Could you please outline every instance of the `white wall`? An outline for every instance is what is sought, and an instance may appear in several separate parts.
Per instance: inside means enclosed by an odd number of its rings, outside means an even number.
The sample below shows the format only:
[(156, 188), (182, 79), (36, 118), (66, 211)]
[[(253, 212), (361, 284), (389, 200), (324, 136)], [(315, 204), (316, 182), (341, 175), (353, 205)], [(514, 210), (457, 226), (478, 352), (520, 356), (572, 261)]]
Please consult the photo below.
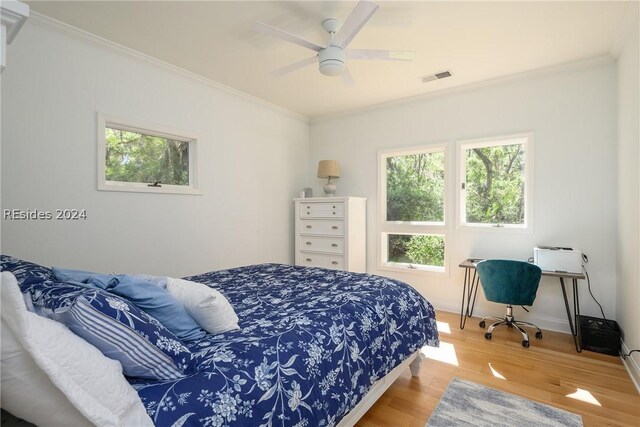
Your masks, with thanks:
[[(291, 262), (293, 258), (293, 211), (291, 198), (298, 195), (301, 184), (308, 173), (308, 123), (303, 120), (145, 61), (115, 52), (32, 23), (27, 23), (11, 46), (9, 65), (2, 74), (2, 208), (53, 210), (60, 208), (88, 209), (88, 220), (75, 222), (37, 221), (2, 221), (2, 252), (40, 263), (105, 271), (133, 272), (140, 271), (158, 274), (187, 275), (230, 266), (263, 262)], [(96, 162), (96, 115), (97, 111), (198, 133), (202, 196), (147, 194), (97, 191)]]
[[(456, 265), (467, 257), (510, 257), (524, 259), (531, 257), (535, 244), (547, 244), (577, 247), (590, 256), (588, 267), (594, 293), (605, 308), (607, 316), (615, 317), (616, 261), (616, 65), (611, 61), (602, 60), (560, 68), (555, 70), (502, 81), (344, 116), (318, 120), (311, 123), (310, 178), (320, 192), (321, 181), (314, 174), (318, 159), (338, 159), (341, 167), (341, 178), (337, 181), (338, 193), (368, 197), (368, 271), (377, 274), (392, 275), (408, 282), (418, 289), (438, 308), (454, 311), (459, 310), (462, 289), (463, 273)], [(448, 224), (448, 275), (442, 276), (413, 273), (391, 273), (376, 269), (377, 233), (377, 150), (444, 143), (448, 143), (451, 160), (455, 159), (456, 140), (504, 135), (534, 131), (534, 224), (532, 233), (457, 230), (452, 220)], [(544, 278), (530, 317), (544, 327), (569, 331), (558, 279)], [(599, 314), (588, 293), (586, 282), (580, 282), (582, 314)], [(482, 295), (476, 313), (504, 314), (504, 306), (485, 302)], [(457, 162), (452, 161), (453, 170), (451, 176), (455, 180)], [(454, 187), (450, 185), (450, 201), (454, 201)], [(518, 309), (519, 317), (526, 318), (526, 313)], [(449, 218), (455, 213), (450, 205)]]
[[(628, 349), (640, 349), (640, 252), (639, 248), (640, 232), (640, 176), (639, 172), (640, 158), (640, 107), (639, 92), (640, 94), (639, 40), (640, 36), (636, 17), (635, 28), (629, 35), (618, 61), (618, 229), (617, 250), (618, 258), (617, 319), (624, 333), (623, 341)], [(640, 355), (634, 354), (636, 366), (640, 366)], [(640, 371), (636, 371), (636, 381), (640, 381)]]
[[(270, 261), (291, 263), (293, 256), (291, 200), (304, 184), (313, 183), (315, 194), (320, 194), (322, 182), (314, 177), (318, 159), (333, 158), (341, 162), (342, 178), (337, 181), (340, 194), (368, 197), (368, 266), (371, 273), (390, 274), (376, 269), (377, 233), (377, 153), (380, 149), (409, 147), (447, 142), (454, 161), (456, 140), (531, 131), (535, 132), (534, 229), (532, 233), (500, 233), (460, 230), (450, 221), (447, 239), (449, 274), (444, 276), (399, 273), (394, 275), (414, 285), (439, 308), (456, 311), (459, 305), (463, 272), (455, 266), (467, 256), (528, 258), (536, 244), (555, 244), (578, 247), (590, 256), (589, 268), (594, 292), (611, 318), (616, 316), (616, 131), (617, 126), (616, 69), (614, 63), (599, 61), (468, 88), (428, 98), (315, 122), (310, 127), (302, 120), (146, 62), (100, 48), (28, 22), (12, 45), (9, 67), (2, 73), (2, 208), (42, 209), (87, 208), (90, 219), (82, 222), (2, 221), (2, 252), (46, 264), (109, 271), (142, 271), (159, 274), (183, 275), (237, 265)], [(203, 196), (98, 192), (96, 188), (96, 111), (199, 132)], [(556, 280), (544, 279), (532, 315), (545, 328), (568, 330), (559, 286)], [(583, 314), (599, 314), (581, 281)], [(484, 302), (481, 296), (477, 313), (501, 314), (504, 308)], [(450, 186), (450, 201), (456, 191)], [(619, 302), (628, 294), (620, 293)]]

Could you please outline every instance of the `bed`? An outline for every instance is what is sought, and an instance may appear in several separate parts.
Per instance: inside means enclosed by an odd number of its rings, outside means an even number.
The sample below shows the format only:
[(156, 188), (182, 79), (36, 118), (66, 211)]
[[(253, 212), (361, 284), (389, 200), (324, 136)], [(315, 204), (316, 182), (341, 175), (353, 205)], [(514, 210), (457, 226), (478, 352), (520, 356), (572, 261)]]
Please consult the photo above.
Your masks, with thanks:
[(378, 276), (279, 264), (263, 264), (207, 273), (186, 278), (218, 289), (229, 299), (240, 320), (240, 329), (217, 335), (208, 334), (202, 339), (185, 343), (193, 355), (196, 372), (186, 377), (168, 381), (126, 378), (137, 393), (148, 415), (156, 426), (340, 426), (353, 425), (408, 365), (416, 376), (420, 360), (419, 349), (425, 345), (438, 346), (438, 336), (433, 307), (415, 290), (403, 282)]

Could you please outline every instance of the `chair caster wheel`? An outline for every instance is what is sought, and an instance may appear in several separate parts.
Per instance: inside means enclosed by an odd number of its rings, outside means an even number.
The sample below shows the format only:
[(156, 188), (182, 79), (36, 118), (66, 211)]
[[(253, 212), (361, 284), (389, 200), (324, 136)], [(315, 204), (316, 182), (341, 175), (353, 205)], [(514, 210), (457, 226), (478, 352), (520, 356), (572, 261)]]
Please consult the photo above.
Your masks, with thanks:
[(492, 336), (492, 334), (487, 332), (487, 333), (484, 334), (485, 339), (487, 340), (491, 340)]
[(530, 345), (529, 341), (525, 340), (523, 342), (522, 340), (522, 345), (524, 348), (528, 348)]
[(480, 320), (479, 325), (481, 328), (485, 328), (486, 324), (485, 321), (481, 321)]
[(537, 331), (535, 335), (536, 338), (538, 339), (542, 339), (543, 336), (542, 333), (543, 332)]

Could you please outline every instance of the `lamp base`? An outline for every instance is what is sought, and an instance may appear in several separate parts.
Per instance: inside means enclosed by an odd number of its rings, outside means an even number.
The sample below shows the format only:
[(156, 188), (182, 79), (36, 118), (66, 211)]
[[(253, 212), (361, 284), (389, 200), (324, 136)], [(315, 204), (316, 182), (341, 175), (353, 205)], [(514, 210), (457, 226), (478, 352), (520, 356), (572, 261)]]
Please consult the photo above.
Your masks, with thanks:
[(324, 186), (323, 188), (325, 193), (325, 196), (329, 197), (334, 195), (336, 191), (336, 185), (330, 182), (327, 182)]

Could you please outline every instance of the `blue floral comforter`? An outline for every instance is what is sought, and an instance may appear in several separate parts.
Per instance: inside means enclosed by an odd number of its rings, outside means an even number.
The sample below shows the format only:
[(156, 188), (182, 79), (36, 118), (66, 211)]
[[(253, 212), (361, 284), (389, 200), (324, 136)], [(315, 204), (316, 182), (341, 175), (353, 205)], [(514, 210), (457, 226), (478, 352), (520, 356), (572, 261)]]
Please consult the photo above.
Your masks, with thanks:
[(225, 294), (238, 314), (241, 329), (220, 335), (209, 335), (188, 345), (197, 360), (197, 373), (183, 379), (168, 381), (131, 380), (151, 418), (159, 426), (333, 426), (357, 404), (375, 382), (424, 345), (439, 345), (433, 306), (406, 283), (382, 277), (314, 268), (273, 264), (265, 264), (208, 273), (187, 278), (211, 286)]

